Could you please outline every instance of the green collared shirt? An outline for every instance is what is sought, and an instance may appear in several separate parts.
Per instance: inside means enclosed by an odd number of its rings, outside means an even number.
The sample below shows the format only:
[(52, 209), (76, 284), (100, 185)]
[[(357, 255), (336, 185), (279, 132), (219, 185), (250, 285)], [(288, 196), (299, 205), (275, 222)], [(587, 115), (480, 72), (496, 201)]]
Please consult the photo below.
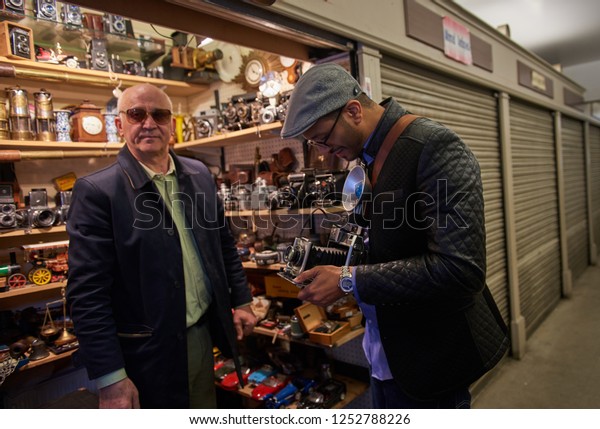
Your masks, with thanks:
[(186, 219), (184, 205), (187, 200), (179, 197), (179, 188), (173, 158), (169, 154), (169, 168), (166, 174), (156, 173), (143, 164), (139, 163), (152, 180), (163, 198), (166, 207), (169, 211), (179, 235), (182, 250), (186, 297), (186, 321), (187, 327), (194, 325), (207, 310), (212, 300), (209, 290), (209, 283), (199, 251), (194, 238), (192, 227)]

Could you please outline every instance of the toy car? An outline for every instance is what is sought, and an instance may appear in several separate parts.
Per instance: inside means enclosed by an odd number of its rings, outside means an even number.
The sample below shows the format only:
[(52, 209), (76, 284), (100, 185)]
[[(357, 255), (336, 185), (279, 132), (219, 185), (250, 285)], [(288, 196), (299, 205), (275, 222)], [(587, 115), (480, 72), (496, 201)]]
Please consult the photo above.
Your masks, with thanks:
[[(220, 384), (223, 389), (228, 390), (237, 390), (239, 384), (239, 378), (237, 372), (233, 371), (225, 376), (222, 380)], [(249, 367), (242, 367), (241, 370), (243, 383), (245, 384), (247, 382), (248, 378), (252, 371)]]
[(300, 401), (298, 408), (312, 409), (319, 408), (330, 408), (337, 403), (345, 399), (346, 393), (346, 388), (345, 383), (334, 379), (329, 379), (321, 384), (313, 391)]
[(315, 380), (301, 377), (297, 377), (290, 382), (282, 389), (278, 393), (267, 395), (265, 398), (265, 404), (267, 408), (281, 408), (286, 406), (308, 394), (314, 389), (317, 384)]
[(219, 381), (223, 380), (224, 377), (231, 373), (235, 371), (235, 364), (233, 359), (226, 359), (215, 371), (215, 379)]
[(253, 385), (257, 385), (264, 381), (268, 377), (276, 373), (275, 367), (270, 365), (266, 364), (261, 367), (255, 371), (250, 374), (248, 378), (248, 383)]
[(289, 379), (284, 374), (277, 374), (279, 375), (274, 375), (267, 378), (260, 384), (252, 390), (252, 399), (261, 401), (264, 400), (267, 395), (271, 395), (283, 389), (288, 382)]

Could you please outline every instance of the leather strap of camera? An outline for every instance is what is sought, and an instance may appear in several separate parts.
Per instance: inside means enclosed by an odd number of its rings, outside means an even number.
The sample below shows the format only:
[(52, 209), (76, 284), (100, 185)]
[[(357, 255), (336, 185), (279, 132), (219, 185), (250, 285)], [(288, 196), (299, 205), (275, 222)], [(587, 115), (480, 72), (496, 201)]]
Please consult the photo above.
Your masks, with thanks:
[(411, 114), (405, 114), (398, 119), (386, 136), (378, 152), (374, 161), (371, 179), (372, 188), (374, 188), (379, 174), (390, 151), (396, 141), (403, 133), (407, 126), (411, 124), (413, 121), (422, 116)]

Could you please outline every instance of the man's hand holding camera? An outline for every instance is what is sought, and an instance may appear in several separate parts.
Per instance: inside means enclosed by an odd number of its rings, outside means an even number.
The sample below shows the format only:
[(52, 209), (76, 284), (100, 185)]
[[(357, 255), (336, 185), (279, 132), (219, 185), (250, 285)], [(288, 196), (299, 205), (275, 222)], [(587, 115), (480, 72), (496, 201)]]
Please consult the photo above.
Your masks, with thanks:
[(346, 295), (339, 287), (340, 273), (341, 268), (339, 266), (325, 265), (320, 265), (304, 271), (295, 278), (293, 282), (301, 283), (312, 280), (308, 285), (301, 289), (298, 295), (298, 299), (304, 300), (320, 306), (325, 307)]

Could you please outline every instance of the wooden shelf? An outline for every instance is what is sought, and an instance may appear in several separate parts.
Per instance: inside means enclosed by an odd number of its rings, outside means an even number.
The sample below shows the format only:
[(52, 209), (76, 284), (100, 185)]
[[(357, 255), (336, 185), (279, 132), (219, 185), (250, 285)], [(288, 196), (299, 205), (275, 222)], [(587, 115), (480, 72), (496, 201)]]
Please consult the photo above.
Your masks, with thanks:
[[(22, 59), (11, 59), (0, 56), (0, 65), (6, 68), (14, 67), (15, 71), (14, 79), (19, 79), (36, 81), (60, 83), (88, 87), (101, 87), (112, 88), (116, 87), (116, 82), (110, 79), (108, 72), (96, 70), (80, 69), (74, 69), (61, 65), (45, 63)], [(185, 82), (116, 73), (113, 75), (121, 82), (123, 87), (127, 87), (142, 83), (150, 83), (160, 87), (164, 87), (165, 92), (171, 96), (186, 97), (203, 93), (209, 85), (190, 84)], [(4, 77), (11, 77), (5, 71)]]
[(58, 233), (62, 233), (66, 232), (66, 226), (64, 225), (57, 226), (46, 228), (17, 229), (7, 230), (0, 230), (0, 238), (19, 237), (25, 237), (29, 236), (53, 234)]
[[(59, 150), (63, 151), (78, 150), (106, 150), (115, 151), (122, 148), (124, 144), (122, 143), (97, 143), (75, 142), (54, 142), (32, 141), (0, 140), (0, 149), (15, 150)], [(106, 156), (111, 155), (109, 151)]]
[(45, 358), (35, 361), (30, 361), (25, 365), (18, 369), (18, 373), (33, 369), (34, 368), (54, 363), (63, 360), (70, 359), (72, 354), (78, 349), (76, 348), (57, 355), (50, 351), (49, 350), (50, 355)]
[(274, 138), (279, 136), (279, 132), (282, 126), (281, 122), (278, 121), (273, 123), (259, 125), (241, 130), (235, 131), (230, 131), (214, 135), (210, 137), (182, 143), (177, 143), (174, 147), (174, 151), (181, 151), (191, 149), (195, 147), (204, 147), (217, 148), (237, 145), (241, 143), (245, 143)]
[(55, 298), (59, 298), (61, 289), (66, 286), (66, 282), (58, 282), (40, 286), (34, 285), (27, 285), (24, 287), (11, 290), (4, 292), (0, 292), (0, 310), (7, 310), (26, 305), (31, 302), (42, 301)]

